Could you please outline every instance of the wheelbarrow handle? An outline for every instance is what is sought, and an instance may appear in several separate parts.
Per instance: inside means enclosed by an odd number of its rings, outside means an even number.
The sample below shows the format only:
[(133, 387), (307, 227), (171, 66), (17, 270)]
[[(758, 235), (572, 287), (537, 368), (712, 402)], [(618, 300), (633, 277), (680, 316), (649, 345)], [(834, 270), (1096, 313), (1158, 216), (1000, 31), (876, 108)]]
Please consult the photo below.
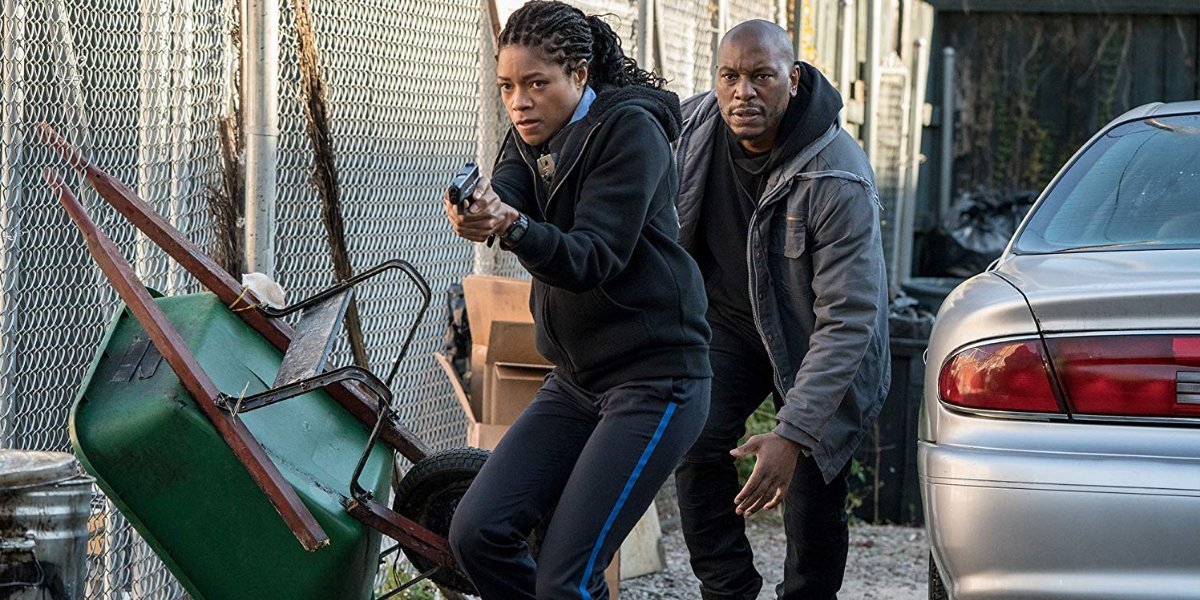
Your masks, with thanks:
[(152, 298), (114, 244), (87, 215), (82, 205), (53, 168), (47, 168), (45, 176), (69, 215), (81, 232), (91, 255), (149, 337), (201, 409), (306, 550), (315, 551), (329, 544), (329, 538), (260, 445), (242, 422), (224, 413), (215, 403), (222, 393), (205, 372), (173, 326)]

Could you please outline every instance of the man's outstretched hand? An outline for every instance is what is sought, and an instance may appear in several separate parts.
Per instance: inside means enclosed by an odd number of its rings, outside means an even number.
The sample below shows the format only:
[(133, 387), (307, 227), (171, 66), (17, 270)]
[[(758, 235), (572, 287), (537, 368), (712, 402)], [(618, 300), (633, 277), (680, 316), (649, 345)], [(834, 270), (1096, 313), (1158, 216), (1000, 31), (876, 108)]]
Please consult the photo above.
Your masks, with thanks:
[(773, 432), (752, 436), (742, 445), (732, 450), (731, 454), (738, 459), (751, 455), (757, 455), (756, 464), (746, 484), (734, 500), (737, 514), (742, 515), (750, 515), (760, 510), (771, 510), (783, 501), (802, 449), (800, 445)]

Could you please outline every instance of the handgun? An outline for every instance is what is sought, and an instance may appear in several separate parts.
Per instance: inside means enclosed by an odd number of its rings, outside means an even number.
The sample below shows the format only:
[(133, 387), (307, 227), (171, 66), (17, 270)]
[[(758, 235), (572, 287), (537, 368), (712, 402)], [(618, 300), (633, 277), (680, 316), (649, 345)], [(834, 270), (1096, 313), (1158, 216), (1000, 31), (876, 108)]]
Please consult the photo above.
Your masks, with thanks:
[(449, 201), (457, 207), (460, 214), (464, 214), (472, 201), (472, 194), (479, 180), (479, 167), (473, 162), (469, 162), (458, 171), (452, 180), (448, 188)]

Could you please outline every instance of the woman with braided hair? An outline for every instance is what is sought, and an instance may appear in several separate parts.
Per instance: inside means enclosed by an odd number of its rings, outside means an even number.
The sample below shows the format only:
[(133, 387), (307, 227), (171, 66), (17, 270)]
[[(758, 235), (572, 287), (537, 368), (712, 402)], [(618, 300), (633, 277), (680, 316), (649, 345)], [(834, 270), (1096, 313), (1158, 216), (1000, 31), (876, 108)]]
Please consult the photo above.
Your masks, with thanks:
[[(670, 144), (680, 134), (679, 98), (661, 88), (665, 80), (640, 68), (623, 54), (618, 36), (603, 20), (557, 1), (533, 0), (512, 14), (499, 40), (497, 83), (512, 125), (489, 179), (481, 178), (465, 215), (445, 201), (448, 217), (459, 236), (478, 242), (496, 235), (534, 277), (531, 301), (538, 351), (556, 366), (531, 404), (508, 431), (457, 508), (449, 536), (454, 554), (485, 600), (608, 598), (602, 572), (706, 422), (710, 385), (705, 293), (697, 265), (677, 243), (678, 220), (673, 203), (679, 184)], [(536, 524), (552, 513), (536, 565), (524, 541)]]

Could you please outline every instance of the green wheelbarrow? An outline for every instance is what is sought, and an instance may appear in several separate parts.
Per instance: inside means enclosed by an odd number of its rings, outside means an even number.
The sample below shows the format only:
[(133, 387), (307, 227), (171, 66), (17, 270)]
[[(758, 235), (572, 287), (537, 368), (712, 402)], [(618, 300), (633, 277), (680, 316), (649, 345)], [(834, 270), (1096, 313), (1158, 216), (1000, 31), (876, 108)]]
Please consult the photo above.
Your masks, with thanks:
[[(401, 549), (420, 574), (385, 597), (425, 579), (460, 592), (475, 593), (470, 581), (458, 569), (445, 537), (455, 507), (489, 453), (464, 447), (435, 454), (399, 421), (389, 386), (430, 301), (429, 287), (411, 263), (392, 260), (283, 310), (269, 309), (125, 186), (94, 165), (44, 123), (38, 127), (41, 138), (89, 181), (102, 197), (207, 288), (209, 293), (154, 298), (55, 171), (47, 169), (47, 180), (82, 233), (90, 252), (125, 304), (110, 325), (71, 413), (70, 433), (77, 456), (100, 487), (195, 599), (365, 600), (372, 598), (383, 534), (399, 543), (384, 554)], [(424, 298), (386, 382), (359, 366), (328, 370), (325, 364), (356, 284), (393, 269), (404, 273)], [(393, 488), (394, 452), (414, 463), (397, 486), (391, 509), (379, 503)], [(294, 330), (281, 317), (303, 311)]]

